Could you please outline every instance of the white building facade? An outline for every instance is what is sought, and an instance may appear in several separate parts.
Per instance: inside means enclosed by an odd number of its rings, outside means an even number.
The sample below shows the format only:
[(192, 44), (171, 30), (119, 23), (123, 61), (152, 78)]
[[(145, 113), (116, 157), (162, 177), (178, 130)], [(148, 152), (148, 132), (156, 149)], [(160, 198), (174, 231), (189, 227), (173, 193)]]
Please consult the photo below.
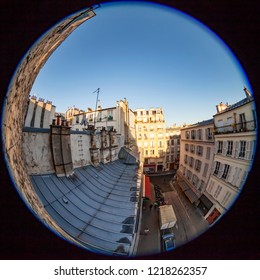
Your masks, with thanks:
[(219, 217), (229, 209), (242, 189), (252, 165), (256, 146), (257, 130), (257, 124), (255, 104), (253, 98), (245, 87), (246, 98), (230, 106), (220, 103), (217, 107), (217, 112), (214, 116), (214, 124), (215, 128), (214, 132), (215, 136), (215, 142), (214, 159), (210, 179), (204, 195), (212, 202), (212, 206), (205, 217), (208, 220), (209, 224), (213, 224)]

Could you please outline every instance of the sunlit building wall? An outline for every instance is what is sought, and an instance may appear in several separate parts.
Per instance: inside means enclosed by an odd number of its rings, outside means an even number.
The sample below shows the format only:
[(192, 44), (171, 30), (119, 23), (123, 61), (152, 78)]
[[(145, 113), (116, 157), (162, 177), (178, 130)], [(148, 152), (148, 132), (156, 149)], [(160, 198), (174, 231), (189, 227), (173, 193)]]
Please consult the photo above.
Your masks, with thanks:
[(166, 164), (165, 162), (167, 145), (166, 144), (166, 135), (164, 114), (162, 108), (150, 108), (149, 110), (143, 109), (139, 109), (135, 110), (136, 137), (137, 144), (141, 155), (141, 159), (144, 163), (144, 171), (149, 172), (160, 172), (166, 170)]
[(112, 130), (116, 130), (118, 145), (119, 143), (119, 148), (124, 146), (128, 146), (130, 147), (135, 145), (135, 116), (133, 111), (129, 108), (128, 101), (125, 99), (116, 102), (116, 107), (102, 108), (99, 101), (98, 102), (97, 110), (93, 110), (92, 108), (88, 108), (85, 112), (73, 115), (73, 118), (71, 123), (72, 127), (72, 130), (79, 131), (84, 131), (88, 130), (95, 129), (97, 133), (101, 132), (102, 128), (104, 128), (108, 131)]
[(179, 165), (180, 155), (180, 135), (181, 127), (179, 126), (174, 126), (170, 127), (166, 127), (166, 143), (167, 147), (166, 152), (166, 169), (169, 170), (174, 170), (178, 169)]
[(206, 205), (205, 199), (203, 194), (205, 190), (210, 176), (211, 168), (213, 160), (214, 149), (214, 145), (213, 128), (214, 128), (213, 119), (203, 121), (196, 124), (190, 125), (181, 129), (180, 161), (180, 163), (176, 179), (176, 183), (178, 184), (190, 201), (200, 207), (205, 203)]
[(246, 98), (232, 105), (226, 104), (224, 107), (221, 102), (217, 107), (217, 112), (214, 116), (214, 124), (215, 128), (214, 132), (215, 138), (214, 160), (210, 180), (206, 189), (205, 194), (212, 203), (212, 207), (205, 217), (208, 221), (211, 224), (215, 222), (221, 214), (228, 210), (241, 190), (245, 182), (251, 167), (256, 146), (257, 130), (257, 122), (255, 105), (254, 100), (249, 92), (245, 87)]

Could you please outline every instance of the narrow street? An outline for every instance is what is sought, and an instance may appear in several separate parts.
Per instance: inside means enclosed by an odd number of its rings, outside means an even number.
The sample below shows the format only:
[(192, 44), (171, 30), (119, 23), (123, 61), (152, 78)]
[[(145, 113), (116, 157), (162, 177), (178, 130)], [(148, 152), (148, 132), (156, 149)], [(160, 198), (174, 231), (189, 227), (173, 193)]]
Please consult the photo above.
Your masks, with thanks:
[(209, 226), (207, 222), (203, 217), (199, 210), (195, 205), (191, 204), (189, 200), (174, 182), (173, 179), (173, 175), (165, 175), (163, 176), (151, 176), (150, 180), (153, 185), (155, 184), (160, 186), (163, 194), (167, 203), (173, 205), (174, 210), (177, 218), (177, 222), (174, 228), (174, 232), (176, 237), (176, 246), (180, 246), (195, 238), (207, 229)]

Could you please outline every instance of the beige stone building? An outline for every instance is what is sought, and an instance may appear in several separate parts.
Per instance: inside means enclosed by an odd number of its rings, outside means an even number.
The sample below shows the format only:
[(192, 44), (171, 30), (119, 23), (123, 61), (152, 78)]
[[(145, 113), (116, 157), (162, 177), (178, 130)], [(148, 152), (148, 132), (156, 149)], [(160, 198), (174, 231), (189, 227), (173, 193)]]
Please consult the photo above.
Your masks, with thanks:
[(136, 133), (136, 139), (139, 151), (141, 155), (141, 159), (144, 163), (144, 171), (149, 172), (160, 172), (166, 170), (166, 161), (165, 163), (167, 146), (166, 139), (166, 135), (164, 114), (162, 108), (150, 108), (149, 110), (143, 109), (138, 109), (134, 111), (135, 115)]
[(176, 178), (176, 182), (180, 187), (191, 202), (194, 203), (200, 207), (204, 207), (207, 202), (203, 195), (207, 185), (210, 175), (211, 167), (213, 159), (214, 149), (214, 141), (213, 132), (214, 126), (213, 119), (208, 120), (204, 121), (182, 128), (181, 131), (180, 160), (180, 164)]
[(174, 170), (178, 169), (179, 165), (180, 155), (180, 136), (181, 126), (178, 126), (174, 125), (170, 127), (166, 127), (166, 143), (167, 147), (166, 152), (166, 170)]

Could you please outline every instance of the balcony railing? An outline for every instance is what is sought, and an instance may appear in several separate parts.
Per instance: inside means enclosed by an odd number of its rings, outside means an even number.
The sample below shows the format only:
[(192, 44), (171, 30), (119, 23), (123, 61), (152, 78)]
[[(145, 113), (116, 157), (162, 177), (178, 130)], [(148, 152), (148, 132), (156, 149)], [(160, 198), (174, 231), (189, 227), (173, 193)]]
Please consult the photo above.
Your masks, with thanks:
[(235, 123), (228, 125), (219, 127), (215, 127), (214, 135), (221, 134), (236, 133), (243, 132), (254, 131), (258, 128), (257, 127), (256, 121), (247, 121), (249, 122), (236, 123), (235, 125)]

